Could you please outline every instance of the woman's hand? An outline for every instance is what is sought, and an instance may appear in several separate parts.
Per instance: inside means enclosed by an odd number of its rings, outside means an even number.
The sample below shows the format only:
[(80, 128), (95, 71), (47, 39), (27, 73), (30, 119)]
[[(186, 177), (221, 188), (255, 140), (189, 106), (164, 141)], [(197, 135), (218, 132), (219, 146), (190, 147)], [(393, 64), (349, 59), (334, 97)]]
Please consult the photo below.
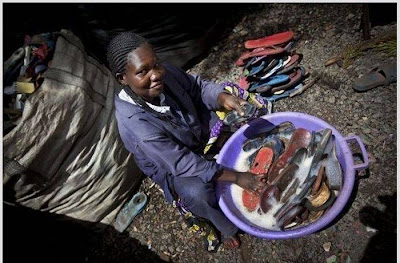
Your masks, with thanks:
[(237, 180), (235, 183), (239, 186), (255, 194), (259, 195), (266, 185), (267, 177), (265, 174), (258, 174), (260, 175), (250, 173), (248, 172), (237, 172)]
[(266, 185), (267, 180), (267, 176), (266, 174), (262, 174), (258, 175), (247, 172), (238, 172), (228, 169), (224, 169), (217, 173), (215, 178), (216, 180), (225, 181), (237, 184), (239, 186), (255, 194), (259, 195)]
[(247, 102), (246, 101), (237, 97), (224, 92), (221, 92), (218, 96), (218, 103), (223, 107), (228, 110), (235, 110), (242, 116), (244, 113), (241, 107), (243, 105)]

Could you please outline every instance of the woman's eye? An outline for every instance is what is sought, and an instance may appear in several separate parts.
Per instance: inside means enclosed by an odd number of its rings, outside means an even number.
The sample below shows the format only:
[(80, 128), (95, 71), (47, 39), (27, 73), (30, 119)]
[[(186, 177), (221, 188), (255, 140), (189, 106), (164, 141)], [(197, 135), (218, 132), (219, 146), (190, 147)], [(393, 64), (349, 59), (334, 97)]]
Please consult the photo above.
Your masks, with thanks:
[(147, 70), (142, 70), (137, 73), (139, 75), (145, 75), (147, 72)]

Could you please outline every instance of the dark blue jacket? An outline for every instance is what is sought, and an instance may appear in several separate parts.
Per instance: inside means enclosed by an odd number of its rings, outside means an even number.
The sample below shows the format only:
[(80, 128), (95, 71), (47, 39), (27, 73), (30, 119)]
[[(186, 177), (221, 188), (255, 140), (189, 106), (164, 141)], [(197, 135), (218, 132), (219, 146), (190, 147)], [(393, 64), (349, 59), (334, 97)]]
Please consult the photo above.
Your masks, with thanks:
[(169, 203), (173, 200), (172, 176), (184, 177), (197, 176), (205, 182), (211, 181), (216, 172), (222, 168), (217, 162), (204, 159), (201, 154), (209, 138), (209, 130), (218, 119), (214, 111), (221, 108), (217, 101), (218, 94), (223, 92), (224, 87), (201, 79), (197, 76), (193, 76), (169, 64), (164, 64), (166, 71), (164, 82), (165, 105), (171, 106), (171, 119), (174, 124), (162, 119), (138, 106), (120, 99), (117, 93), (115, 97), (116, 116), (120, 135), (128, 151), (132, 153), (139, 168), (149, 177), (161, 186)]

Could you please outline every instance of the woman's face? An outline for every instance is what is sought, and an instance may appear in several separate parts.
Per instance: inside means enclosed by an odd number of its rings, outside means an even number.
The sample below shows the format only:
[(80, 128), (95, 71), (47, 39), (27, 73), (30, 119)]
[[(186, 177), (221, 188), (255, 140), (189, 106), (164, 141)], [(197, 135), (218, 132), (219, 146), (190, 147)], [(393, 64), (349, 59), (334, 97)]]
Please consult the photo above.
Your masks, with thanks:
[(146, 101), (152, 103), (160, 94), (163, 90), (164, 86), (163, 79), (165, 72), (164, 68), (160, 64), (154, 50), (149, 44), (145, 43), (129, 53), (128, 55), (126, 73), (122, 75), (120, 80), (123, 85), (128, 85), (136, 94), (140, 96)]

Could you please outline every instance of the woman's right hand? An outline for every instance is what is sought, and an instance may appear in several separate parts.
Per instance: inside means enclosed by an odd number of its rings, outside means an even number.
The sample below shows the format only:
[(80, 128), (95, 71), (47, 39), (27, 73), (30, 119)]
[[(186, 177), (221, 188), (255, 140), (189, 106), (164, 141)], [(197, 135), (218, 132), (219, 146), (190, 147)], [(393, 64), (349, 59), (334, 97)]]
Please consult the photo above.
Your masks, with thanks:
[(267, 180), (267, 175), (265, 174), (258, 174), (260, 175), (250, 173), (248, 172), (239, 172), (228, 169), (222, 169), (216, 176), (216, 180), (225, 181), (237, 184), (239, 186), (257, 195), (261, 194), (262, 190), (266, 186)]
[(267, 178), (268, 177), (264, 174), (254, 174), (247, 172), (236, 172), (237, 174), (237, 179), (235, 183), (239, 186), (257, 195), (261, 194), (262, 189), (266, 186)]

